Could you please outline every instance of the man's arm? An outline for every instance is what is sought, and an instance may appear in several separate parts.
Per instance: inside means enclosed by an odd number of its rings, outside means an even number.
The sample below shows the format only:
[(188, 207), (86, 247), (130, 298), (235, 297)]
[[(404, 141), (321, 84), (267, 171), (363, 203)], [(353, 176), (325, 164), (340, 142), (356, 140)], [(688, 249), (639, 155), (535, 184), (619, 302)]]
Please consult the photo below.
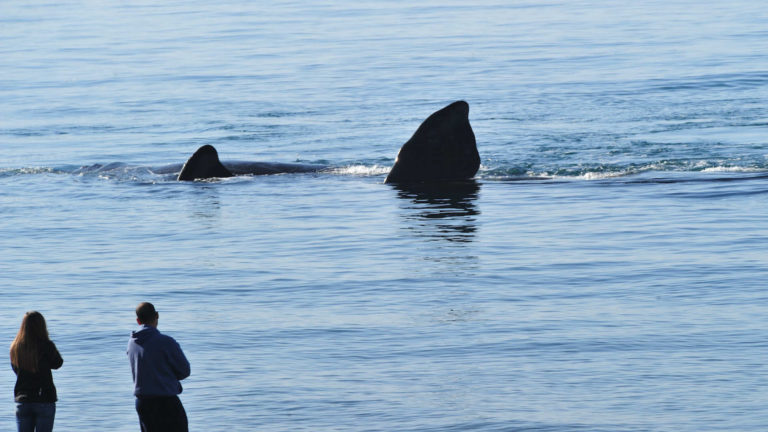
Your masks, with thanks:
[(175, 375), (178, 380), (182, 380), (188, 377), (191, 372), (190, 364), (184, 354), (179, 344), (173, 339), (171, 339), (172, 343), (170, 352), (169, 353), (170, 363)]

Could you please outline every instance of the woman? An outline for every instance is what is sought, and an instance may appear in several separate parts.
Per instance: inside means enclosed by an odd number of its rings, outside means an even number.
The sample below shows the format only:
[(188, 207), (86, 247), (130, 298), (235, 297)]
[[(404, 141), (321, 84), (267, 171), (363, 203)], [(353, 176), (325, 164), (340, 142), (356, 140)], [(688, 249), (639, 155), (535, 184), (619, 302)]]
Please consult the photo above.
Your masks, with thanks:
[(11, 365), (17, 376), (17, 380), (14, 390), (17, 406), (16, 413), (18, 432), (48, 432), (52, 430), (53, 426), (57, 396), (52, 377), (51, 369), (58, 369), (64, 363), (55, 345), (49, 338), (45, 318), (37, 311), (26, 312), (19, 331), (10, 348)]

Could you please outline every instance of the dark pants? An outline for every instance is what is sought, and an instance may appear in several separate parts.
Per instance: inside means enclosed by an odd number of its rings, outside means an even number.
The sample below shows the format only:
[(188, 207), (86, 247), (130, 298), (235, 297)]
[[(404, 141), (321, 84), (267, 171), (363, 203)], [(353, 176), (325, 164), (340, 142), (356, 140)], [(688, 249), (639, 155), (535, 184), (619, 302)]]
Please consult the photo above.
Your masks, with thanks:
[(188, 432), (188, 422), (185, 410), (180, 400), (177, 396), (171, 396), (169, 397), (145, 397), (136, 399), (136, 408), (139, 418), (142, 432)]
[(52, 432), (56, 408), (55, 403), (17, 402), (16, 414), (17, 424), (19, 432)]

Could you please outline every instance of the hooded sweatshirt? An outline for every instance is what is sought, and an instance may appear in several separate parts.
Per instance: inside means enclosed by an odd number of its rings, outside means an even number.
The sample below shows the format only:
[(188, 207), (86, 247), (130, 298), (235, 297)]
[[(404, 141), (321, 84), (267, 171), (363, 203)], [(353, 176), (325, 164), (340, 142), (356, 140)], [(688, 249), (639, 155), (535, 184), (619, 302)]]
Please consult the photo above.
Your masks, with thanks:
[(11, 363), (13, 370), (17, 375), (17, 379), (14, 390), (15, 398), (15, 402), (36, 402), (49, 403), (57, 401), (57, 395), (52, 376), (51, 369), (57, 369), (61, 367), (63, 363), (62, 358), (55, 345), (52, 341), (48, 340), (43, 343), (38, 362), (38, 368), (37, 372), (33, 372), (18, 368)]
[(127, 352), (130, 362), (135, 386), (134, 395), (139, 398), (144, 397), (173, 396), (180, 394), (183, 390), (180, 381), (190, 375), (190, 365), (179, 345), (172, 337), (161, 334), (155, 327), (142, 325), (138, 331), (133, 331), (128, 344)]

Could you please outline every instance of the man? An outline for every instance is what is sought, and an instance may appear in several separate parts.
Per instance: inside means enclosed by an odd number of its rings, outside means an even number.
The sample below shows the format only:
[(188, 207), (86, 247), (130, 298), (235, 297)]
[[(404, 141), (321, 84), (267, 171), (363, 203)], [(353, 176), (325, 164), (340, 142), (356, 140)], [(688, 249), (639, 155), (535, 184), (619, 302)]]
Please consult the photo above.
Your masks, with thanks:
[(142, 432), (188, 432), (188, 422), (185, 410), (177, 395), (182, 392), (181, 381), (190, 375), (190, 365), (179, 345), (172, 337), (161, 334), (157, 329), (159, 314), (151, 303), (141, 302), (136, 309), (137, 323), (142, 327), (137, 331), (132, 332), (128, 345), (127, 352), (130, 362), (135, 386), (136, 408), (139, 418)]

